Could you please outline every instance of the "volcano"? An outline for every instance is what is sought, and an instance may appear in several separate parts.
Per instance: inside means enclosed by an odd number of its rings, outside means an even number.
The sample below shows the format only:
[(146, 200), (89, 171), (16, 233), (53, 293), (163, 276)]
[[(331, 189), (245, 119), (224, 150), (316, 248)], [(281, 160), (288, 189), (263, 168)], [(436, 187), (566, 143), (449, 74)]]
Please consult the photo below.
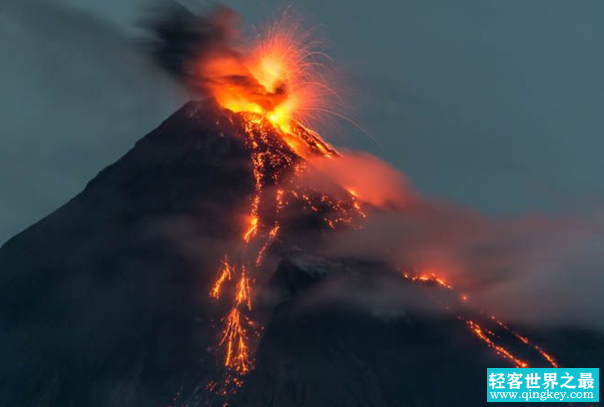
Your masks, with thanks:
[(411, 304), (439, 291), (437, 304), (455, 297), (436, 277), (406, 276), (378, 259), (324, 258), (313, 251), (334, 233), (365, 217), (359, 202), (345, 189), (328, 194), (296, 185), (296, 175), (312, 155), (337, 158), (338, 153), (314, 133), (301, 126), (285, 133), (262, 117), (230, 112), (211, 101), (189, 102), (143, 139), (121, 159), (101, 171), (75, 199), (5, 243), (0, 253), (0, 405), (25, 407), (244, 406), (282, 407), (305, 406), (418, 406), (483, 405), (484, 394), (477, 384), (483, 382), (486, 367), (549, 366), (553, 362), (543, 355), (555, 355), (555, 365), (598, 367), (604, 359), (601, 335), (573, 330), (531, 331), (531, 340), (519, 341), (515, 330), (485, 315), (449, 313), (409, 306), (391, 312), (356, 300), (360, 298), (386, 298), (393, 288)]

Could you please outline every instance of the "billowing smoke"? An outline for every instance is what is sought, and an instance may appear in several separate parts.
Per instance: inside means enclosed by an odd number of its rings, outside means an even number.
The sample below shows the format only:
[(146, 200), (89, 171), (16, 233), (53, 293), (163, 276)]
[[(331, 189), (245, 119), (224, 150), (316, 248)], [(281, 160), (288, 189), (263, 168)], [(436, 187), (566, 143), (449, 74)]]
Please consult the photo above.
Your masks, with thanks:
[(154, 37), (150, 42), (150, 51), (159, 65), (176, 78), (185, 82), (195, 77), (195, 72), (192, 71), (194, 61), (201, 59), (206, 59), (216, 54), (232, 55), (236, 59), (240, 55), (232, 48), (237, 34), (234, 28), (239, 17), (234, 11), (222, 6), (217, 8), (211, 13), (204, 16), (195, 14), (191, 11), (178, 3), (172, 3), (165, 6), (146, 21), (145, 25)]
[(198, 14), (177, 3), (172, 3), (149, 17), (144, 24), (152, 36), (147, 45), (151, 56), (161, 68), (187, 87), (192, 94), (216, 97), (220, 99), (239, 99), (238, 103), (250, 103), (258, 106), (267, 111), (271, 110), (286, 98), (286, 87), (281, 84), (270, 90), (258, 82), (245, 63), (246, 56), (240, 46), (241, 39), (238, 27), (241, 18), (235, 11), (224, 6), (217, 6), (207, 14)]
[(327, 253), (342, 256), (357, 256), (387, 260), (400, 271), (434, 272), (452, 284), (455, 289), (468, 294), (471, 303), (510, 321), (533, 323), (593, 325), (594, 319), (599, 326), (604, 326), (601, 310), (604, 304), (600, 291), (604, 280), (604, 229), (600, 219), (571, 216), (548, 217), (539, 215), (524, 216), (511, 219), (494, 219), (470, 209), (421, 197), (412, 189), (406, 177), (375, 157), (365, 154), (348, 154), (348, 158), (315, 163), (311, 176), (314, 181), (330, 179), (345, 188), (354, 190), (360, 200), (371, 205), (363, 229), (338, 233), (328, 241)]
[(378, 207), (395, 209), (402, 208), (417, 199), (417, 195), (412, 189), (407, 177), (399, 171), (370, 154), (350, 151), (343, 151), (343, 155), (336, 160), (322, 157), (311, 159), (310, 163), (313, 170), (306, 175), (305, 181), (321, 190), (327, 187), (329, 183), (334, 183), (344, 188), (353, 194), (360, 197), (363, 202)]

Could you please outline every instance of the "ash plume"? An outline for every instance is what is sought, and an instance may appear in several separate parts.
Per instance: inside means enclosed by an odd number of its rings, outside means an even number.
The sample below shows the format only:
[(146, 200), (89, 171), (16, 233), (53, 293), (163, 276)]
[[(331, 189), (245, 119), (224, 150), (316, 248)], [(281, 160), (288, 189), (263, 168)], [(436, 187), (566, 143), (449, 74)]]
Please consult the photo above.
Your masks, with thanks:
[(245, 56), (239, 46), (241, 40), (238, 25), (241, 19), (236, 12), (226, 6), (218, 6), (204, 14), (197, 13), (177, 3), (172, 3), (151, 14), (143, 24), (151, 36), (146, 47), (152, 59), (162, 69), (182, 84), (194, 95), (205, 97), (215, 96), (212, 92), (219, 88), (255, 104), (269, 111), (285, 99), (287, 89), (283, 83), (271, 91), (265, 88), (252, 74), (244, 63)]
[(224, 6), (218, 6), (206, 15), (198, 15), (181, 4), (174, 2), (160, 8), (148, 16), (142, 25), (148, 30), (152, 37), (148, 43), (148, 50), (156, 63), (163, 69), (178, 80), (187, 83), (196, 77), (192, 69), (192, 63), (197, 60), (211, 57), (216, 54), (227, 54), (239, 59), (239, 53), (234, 48), (233, 44), (237, 36), (235, 26), (239, 19), (238, 13)]

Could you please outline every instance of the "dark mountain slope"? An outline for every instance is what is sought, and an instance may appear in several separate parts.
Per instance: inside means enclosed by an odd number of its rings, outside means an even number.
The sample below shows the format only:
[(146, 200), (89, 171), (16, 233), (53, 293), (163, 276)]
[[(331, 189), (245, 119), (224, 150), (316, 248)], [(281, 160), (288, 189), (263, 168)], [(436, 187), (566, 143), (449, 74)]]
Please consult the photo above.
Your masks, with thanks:
[[(0, 250), (0, 407), (146, 407), (223, 405), (224, 400), (204, 391), (208, 383), (221, 377), (214, 350), (220, 327), (216, 321), (225, 313), (207, 297), (226, 245), (241, 238), (242, 217), (248, 214), (255, 181), (250, 150), (242, 136), (245, 126), (242, 117), (205, 102), (188, 103), (142, 140), (120, 160), (100, 172), (79, 195), (55, 212), (10, 240)], [(259, 287), (258, 319), (267, 323), (256, 355), (256, 367), (236, 394), (229, 397), (229, 405), (245, 407), (430, 406), (484, 405), (484, 375), (486, 367), (511, 366), (472, 334), (464, 323), (430, 302), (425, 288), (405, 281), (385, 264), (349, 259), (319, 259), (312, 256), (312, 247), (327, 237), (312, 219), (303, 218), (284, 226), (274, 260), (268, 264), (267, 287)], [(539, 332), (549, 349), (567, 365), (599, 367), (604, 359), (602, 336), (590, 332)], [(538, 366), (544, 361), (534, 352), (526, 357)], [(294, 214), (298, 207), (291, 205), (287, 210)]]
[(199, 296), (213, 277), (219, 255), (210, 243), (229, 238), (238, 231), (230, 215), (245, 211), (253, 184), (249, 155), (240, 139), (231, 135), (238, 134), (237, 121), (210, 104), (189, 103), (142, 140), (125, 156), (99, 173), (78, 196), (44, 219), (8, 241), (0, 252), (0, 406), (116, 406), (153, 405), (157, 398), (172, 391), (189, 369), (198, 370), (199, 359), (205, 356), (214, 337), (203, 311), (205, 296)]

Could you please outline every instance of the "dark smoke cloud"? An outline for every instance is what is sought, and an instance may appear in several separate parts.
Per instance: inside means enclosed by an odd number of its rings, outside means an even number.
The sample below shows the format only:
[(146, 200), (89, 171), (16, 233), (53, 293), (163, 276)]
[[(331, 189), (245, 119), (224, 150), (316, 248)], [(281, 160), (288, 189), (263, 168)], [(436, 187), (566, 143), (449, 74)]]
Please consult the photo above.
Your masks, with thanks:
[[(327, 166), (315, 166), (313, 178), (330, 178), (346, 188), (357, 176), (360, 199), (372, 204), (363, 229), (339, 233), (327, 242), (326, 254), (341, 256), (356, 256), (385, 259), (400, 270), (416, 270), (436, 272), (461, 292), (469, 294), (472, 303), (511, 321), (553, 324), (604, 325), (601, 311), (604, 307), (604, 298), (600, 293), (604, 280), (604, 225), (600, 217), (591, 217), (575, 214), (552, 217), (529, 215), (506, 219), (491, 218), (471, 209), (419, 196), (411, 187), (406, 177), (378, 159), (364, 154), (352, 155), (352, 162), (334, 160)], [(368, 173), (375, 182), (361, 188)]]
[(242, 41), (238, 27), (241, 20), (240, 16), (230, 8), (218, 6), (206, 13), (196, 13), (177, 3), (171, 3), (151, 14), (142, 24), (151, 36), (146, 45), (152, 60), (162, 69), (186, 87), (193, 96), (227, 98), (256, 104), (268, 111), (273, 109), (286, 98), (288, 88), (285, 83), (277, 84), (274, 90), (268, 90), (253, 76), (246, 65), (246, 53), (241, 49)]
[(186, 84), (197, 78), (192, 65), (197, 60), (203, 60), (217, 54), (231, 55), (235, 58), (240, 58), (239, 52), (234, 49), (234, 44), (238, 36), (236, 26), (240, 19), (238, 14), (225, 6), (218, 6), (206, 15), (197, 14), (180, 4), (175, 2), (165, 5), (154, 12), (143, 22), (143, 26), (149, 31), (152, 37), (148, 44), (150, 54), (159, 66), (178, 80)]

